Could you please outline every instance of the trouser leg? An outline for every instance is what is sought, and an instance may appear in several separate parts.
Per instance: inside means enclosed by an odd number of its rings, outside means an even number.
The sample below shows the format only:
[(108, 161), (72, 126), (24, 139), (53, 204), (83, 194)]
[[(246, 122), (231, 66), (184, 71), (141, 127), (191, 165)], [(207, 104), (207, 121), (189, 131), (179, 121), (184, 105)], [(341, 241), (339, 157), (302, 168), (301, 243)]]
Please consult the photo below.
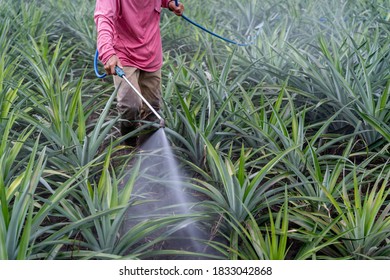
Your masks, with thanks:
[[(142, 93), (144, 97), (149, 103), (155, 111), (159, 113), (161, 105), (161, 70), (153, 72), (149, 72), (141, 71), (140, 76), (139, 83)], [(142, 106), (140, 114), (142, 120), (147, 121), (154, 122), (159, 119), (145, 103)], [(139, 145), (145, 142), (156, 129), (151, 129), (143, 132), (139, 137)]]
[[(155, 115), (136, 93), (127, 82), (118, 76), (114, 76), (114, 83), (116, 88), (118, 88), (117, 99), (117, 109), (122, 118), (121, 127), (121, 132), (123, 136), (140, 126), (140, 120), (150, 121), (154, 121), (158, 118)], [(157, 112), (160, 110), (161, 98), (161, 70), (154, 72), (146, 72), (133, 67), (123, 67), (127, 78)], [(135, 138), (131, 138), (125, 143), (135, 147), (137, 139)], [(149, 135), (146, 134), (141, 136), (140, 142), (142, 143)]]
[[(139, 80), (139, 84), (142, 93), (144, 97), (155, 110), (159, 112), (161, 104), (161, 70), (154, 72), (149, 72), (141, 71)], [(154, 114), (146, 104), (143, 104), (140, 112), (142, 120), (153, 121), (157, 120), (157, 116)]]
[[(122, 119), (120, 124), (120, 128), (122, 136), (124, 136), (136, 129), (138, 126), (138, 121), (140, 118), (140, 114), (142, 106), (142, 101), (140, 97), (136, 94), (128, 83), (122, 78), (118, 76), (114, 76), (114, 84), (118, 91), (117, 94), (117, 109)], [(138, 91), (140, 90), (138, 82), (139, 76), (139, 70), (133, 67), (124, 67), (123, 70), (125, 71), (126, 77)], [(137, 137), (135, 136), (127, 139), (125, 142), (128, 145), (132, 146), (136, 146), (137, 141)]]

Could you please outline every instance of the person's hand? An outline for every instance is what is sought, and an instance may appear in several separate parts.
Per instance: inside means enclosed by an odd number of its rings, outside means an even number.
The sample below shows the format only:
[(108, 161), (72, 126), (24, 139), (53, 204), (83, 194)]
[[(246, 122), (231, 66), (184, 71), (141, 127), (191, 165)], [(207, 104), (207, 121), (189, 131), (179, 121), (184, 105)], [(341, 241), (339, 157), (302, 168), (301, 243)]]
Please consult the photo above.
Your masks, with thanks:
[(110, 75), (116, 75), (115, 66), (120, 66), (118, 67), (123, 68), (118, 57), (115, 55), (113, 55), (107, 62), (104, 66), (104, 68), (107, 74)]
[(169, 9), (174, 12), (177, 16), (181, 16), (183, 14), (184, 10), (184, 5), (182, 3), (178, 2), (178, 6), (176, 6), (176, 4), (175, 0), (171, 0), (168, 5)]

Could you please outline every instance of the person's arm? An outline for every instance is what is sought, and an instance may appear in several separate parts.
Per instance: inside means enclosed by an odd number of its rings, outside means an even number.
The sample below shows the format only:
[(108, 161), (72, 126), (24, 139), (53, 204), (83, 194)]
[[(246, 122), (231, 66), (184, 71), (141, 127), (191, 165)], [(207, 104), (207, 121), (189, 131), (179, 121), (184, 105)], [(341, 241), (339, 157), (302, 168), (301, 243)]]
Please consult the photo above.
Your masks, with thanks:
[(116, 74), (114, 69), (116, 65), (122, 67), (116, 55), (116, 53), (113, 47), (114, 33), (115, 35), (114, 26), (114, 20), (117, 14), (117, 11), (119, 7), (119, 0), (97, 0), (95, 9), (94, 18), (97, 30), (97, 46), (99, 54), (99, 58), (104, 65), (106, 71), (108, 75)]

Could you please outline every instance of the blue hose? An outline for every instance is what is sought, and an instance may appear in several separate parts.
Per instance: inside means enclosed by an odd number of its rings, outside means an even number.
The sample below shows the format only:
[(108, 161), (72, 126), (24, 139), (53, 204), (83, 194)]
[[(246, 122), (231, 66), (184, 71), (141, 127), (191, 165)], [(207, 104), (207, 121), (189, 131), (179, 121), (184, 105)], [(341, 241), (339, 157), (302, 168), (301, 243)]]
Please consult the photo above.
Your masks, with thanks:
[[(208, 33), (212, 35), (229, 43), (234, 44), (240, 46), (247, 46), (253, 44), (253, 42), (247, 43), (241, 43), (228, 39), (217, 34), (207, 29), (201, 25), (190, 19), (183, 14), (182, 13), (182, 18), (195, 26)], [(176, 6), (178, 6), (179, 2), (180, 1), (176, 0), (175, 1)]]
[(103, 78), (107, 76), (107, 74), (106, 73), (100, 74), (98, 70), (98, 58), (99, 54), (97, 48), (96, 50), (94, 60), (94, 69), (95, 73), (98, 78)]

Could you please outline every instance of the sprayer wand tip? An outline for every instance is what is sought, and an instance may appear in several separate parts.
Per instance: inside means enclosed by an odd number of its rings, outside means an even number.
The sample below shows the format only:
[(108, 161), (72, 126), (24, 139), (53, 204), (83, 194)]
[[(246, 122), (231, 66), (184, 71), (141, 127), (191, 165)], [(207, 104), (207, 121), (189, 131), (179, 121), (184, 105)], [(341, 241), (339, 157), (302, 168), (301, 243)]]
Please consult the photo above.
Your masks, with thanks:
[(160, 128), (165, 128), (165, 120), (161, 118), (160, 121)]

